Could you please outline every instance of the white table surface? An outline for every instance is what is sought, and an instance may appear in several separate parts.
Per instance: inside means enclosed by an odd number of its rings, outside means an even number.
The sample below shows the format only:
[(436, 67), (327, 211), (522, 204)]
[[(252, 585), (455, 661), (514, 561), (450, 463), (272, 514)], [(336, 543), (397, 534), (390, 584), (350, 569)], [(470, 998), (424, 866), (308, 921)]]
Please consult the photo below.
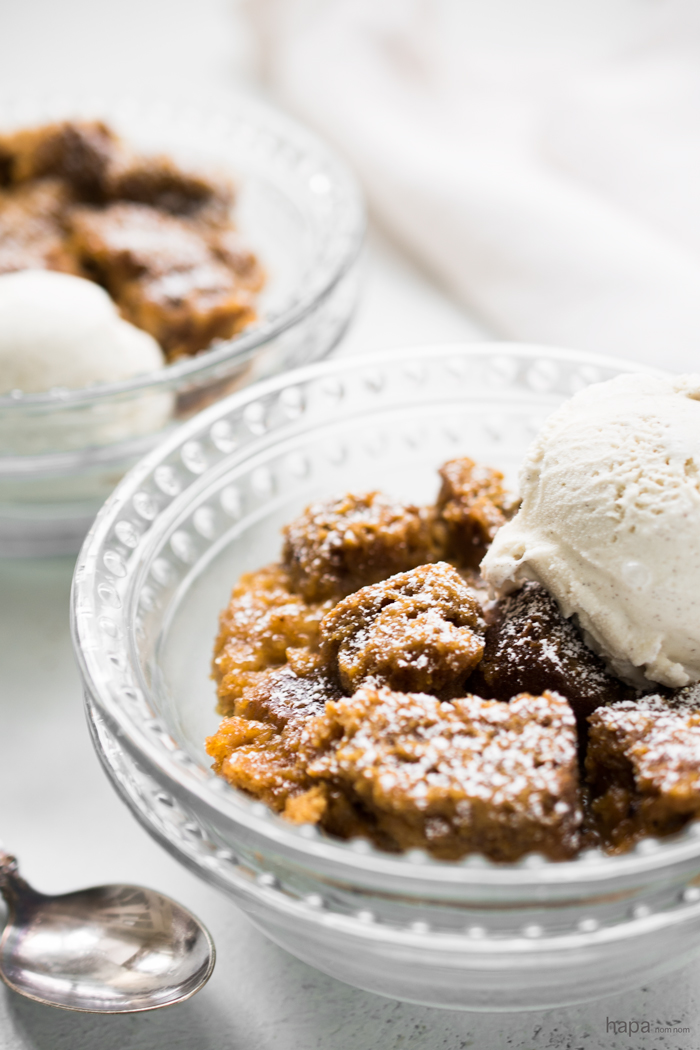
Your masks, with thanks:
[[(24, 876), (44, 892), (60, 892), (93, 884), (121, 881), (150, 885), (184, 902), (209, 926), (217, 945), (218, 963), (210, 983), (189, 1002), (147, 1015), (102, 1018), (51, 1010), (0, 988), (0, 1050), (316, 1050), (425, 1050), (576, 1048), (692, 1048), (700, 1046), (699, 963), (638, 990), (599, 1003), (551, 1011), (501, 1015), (440, 1011), (396, 1002), (355, 990), (311, 969), (266, 940), (232, 904), (181, 867), (149, 838), (114, 794), (93, 753), (83, 715), (81, 689), (69, 639), (68, 606), (72, 558), (0, 562), (0, 835), (20, 859)], [(0, 91), (54, 84), (114, 88), (126, 68), (133, 88), (183, 91), (183, 86), (227, 93), (240, 86), (249, 89), (250, 47), (234, 5), (224, 0), (122, 0), (118, 6), (99, 0), (0, 0)], [(364, 298), (355, 323), (338, 352), (358, 353), (391, 346), (483, 338), (479, 326), (441, 292), (426, 274), (374, 231), (369, 241)], [(607, 1019), (641, 1021), (690, 1029), (689, 1033), (627, 1037), (610, 1032)]]

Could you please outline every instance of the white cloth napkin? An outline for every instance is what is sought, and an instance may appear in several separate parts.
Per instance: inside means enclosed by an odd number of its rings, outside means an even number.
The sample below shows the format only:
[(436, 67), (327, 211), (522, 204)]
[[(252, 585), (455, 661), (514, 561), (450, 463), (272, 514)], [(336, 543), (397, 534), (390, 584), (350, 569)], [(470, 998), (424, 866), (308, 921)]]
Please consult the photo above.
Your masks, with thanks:
[(680, 370), (700, 369), (700, 5), (691, 0), (419, 0), (247, 0), (270, 82), (279, 98), (336, 143), (361, 177), (376, 215), (407, 248), (422, 258), (450, 289), (499, 335), (622, 355)]

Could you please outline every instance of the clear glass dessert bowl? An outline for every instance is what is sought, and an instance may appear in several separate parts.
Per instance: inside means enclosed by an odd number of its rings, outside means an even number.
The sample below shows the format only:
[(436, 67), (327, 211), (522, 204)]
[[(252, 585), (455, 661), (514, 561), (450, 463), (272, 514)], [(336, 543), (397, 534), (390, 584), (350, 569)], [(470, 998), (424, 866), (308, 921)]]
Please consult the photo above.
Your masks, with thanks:
[(236, 337), (219, 343), (197, 356), (181, 359), (161, 370), (116, 383), (102, 384), (80, 390), (54, 389), (44, 393), (0, 395), (0, 555), (71, 553), (77, 551), (98, 509), (120, 477), (168, 432), (199, 409), (257, 378), (320, 359), (332, 349), (347, 327), (357, 299), (360, 251), (364, 233), (364, 206), (355, 179), (343, 163), (314, 135), (278, 111), (251, 99), (205, 108), (155, 100), (115, 99), (70, 100), (21, 98), (0, 100), (0, 128), (3, 132), (68, 118), (100, 118), (114, 128), (130, 145), (145, 153), (168, 153), (176, 162), (230, 174), (238, 187), (235, 220), (244, 240), (264, 265), (268, 282), (257, 300), (259, 320)]
[(189, 422), (131, 470), (102, 509), (84, 545), (76, 570), (72, 602), (74, 640), (85, 685), (88, 717), (96, 749), (115, 787), (147, 830), (178, 859), (237, 903), (264, 932), (294, 955), (344, 981), (392, 997), (443, 1007), (501, 1011), (556, 1006), (613, 994), (681, 964), (700, 947), (700, 822), (665, 840), (646, 839), (624, 856), (588, 851), (571, 861), (553, 862), (533, 853), (515, 864), (495, 864), (476, 854), (457, 862), (436, 861), (419, 850), (400, 855), (381, 852), (364, 840), (336, 841), (309, 825), (295, 827), (212, 774), (203, 739), (218, 726), (210, 662), (218, 615), (239, 575), (279, 557), (281, 528), (315, 498), (375, 486), (398, 498), (427, 502), (435, 497), (437, 465), (461, 453), (501, 468), (512, 481), (527, 445), (551, 410), (582, 386), (640, 368), (629, 362), (539, 347), (491, 344), (412, 349), (365, 360), (347, 359), (311, 366), (240, 391)]

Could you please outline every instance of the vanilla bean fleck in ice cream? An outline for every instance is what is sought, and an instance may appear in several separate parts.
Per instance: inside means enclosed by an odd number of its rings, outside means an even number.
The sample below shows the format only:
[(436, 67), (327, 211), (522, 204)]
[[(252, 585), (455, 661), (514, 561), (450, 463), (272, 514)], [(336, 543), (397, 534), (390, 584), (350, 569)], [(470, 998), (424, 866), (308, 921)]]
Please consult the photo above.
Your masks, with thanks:
[(589, 641), (616, 674), (639, 686), (650, 680), (677, 688), (700, 680), (700, 374), (672, 377), (650, 374), (629, 374), (584, 389), (552, 415), (529, 449), (520, 473), (522, 504), (516, 516), (500, 529), (482, 563), (482, 573), (497, 594), (508, 594), (528, 580), (539, 581), (553, 595), (565, 617), (575, 616)]

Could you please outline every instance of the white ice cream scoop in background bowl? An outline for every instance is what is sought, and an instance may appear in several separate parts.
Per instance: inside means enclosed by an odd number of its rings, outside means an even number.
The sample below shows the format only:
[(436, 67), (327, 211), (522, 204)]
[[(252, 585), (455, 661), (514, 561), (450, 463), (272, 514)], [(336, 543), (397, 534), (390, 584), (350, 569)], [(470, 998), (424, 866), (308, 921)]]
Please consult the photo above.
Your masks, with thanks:
[[(27, 270), (0, 275), (0, 395), (25, 394), (86, 389), (101, 383), (113, 383), (157, 371), (166, 365), (162, 350), (153, 337), (123, 319), (108, 294), (94, 282), (73, 275), (43, 270)], [(17, 454), (29, 454), (49, 450), (64, 451), (90, 443), (102, 445), (162, 429), (172, 417), (174, 398), (166, 391), (134, 404), (119, 402), (106, 406), (101, 419), (86, 419), (88, 432), (75, 428), (68, 434), (49, 417), (40, 426), (32, 416), (16, 419), (9, 414), (0, 417), (0, 444), (11, 445)]]
[[(29, 97), (0, 100), (0, 128), (3, 132), (70, 118), (103, 119), (140, 153), (166, 153), (184, 167), (229, 173), (238, 189), (234, 215), (241, 234), (264, 265), (268, 279), (258, 304), (259, 320), (248, 329), (194, 357), (180, 359), (165, 367), (141, 368), (149, 352), (107, 314), (96, 297), (86, 306), (85, 325), (72, 348), (73, 379), (53, 371), (39, 316), (35, 320), (34, 366), (0, 384), (0, 555), (76, 553), (96, 513), (124, 472), (169, 432), (203, 406), (259, 377), (321, 358), (329, 352), (346, 329), (356, 303), (364, 225), (363, 200), (351, 172), (320, 140), (284, 115), (249, 98), (194, 106), (178, 101), (132, 99), (51, 100)], [(88, 375), (97, 348), (109, 358), (140, 357), (130, 375), (112, 373), (104, 360), (95, 380)], [(95, 346), (90, 346), (87, 317), (95, 321)], [(8, 351), (7, 340), (0, 345), (0, 363)], [(163, 477), (163, 489), (172, 495), (172, 484)], [(36, 374), (45, 367), (45, 383)]]
[(43, 270), (26, 270), (0, 275), (0, 393), (9, 393), (13, 390), (35, 393), (59, 387), (82, 388), (101, 382), (114, 382), (163, 367), (165, 362), (160, 346), (150, 335), (122, 319), (109, 295), (95, 283), (69, 274)]
[(163, 352), (153, 337), (122, 318), (108, 294), (91, 280), (49, 270), (22, 270), (0, 275), (0, 394), (8, 394), (14, 390), (35, 394), (60, 386), (80, 388), (98, 383), (114, 382), (162, 368), (165, 363)]

